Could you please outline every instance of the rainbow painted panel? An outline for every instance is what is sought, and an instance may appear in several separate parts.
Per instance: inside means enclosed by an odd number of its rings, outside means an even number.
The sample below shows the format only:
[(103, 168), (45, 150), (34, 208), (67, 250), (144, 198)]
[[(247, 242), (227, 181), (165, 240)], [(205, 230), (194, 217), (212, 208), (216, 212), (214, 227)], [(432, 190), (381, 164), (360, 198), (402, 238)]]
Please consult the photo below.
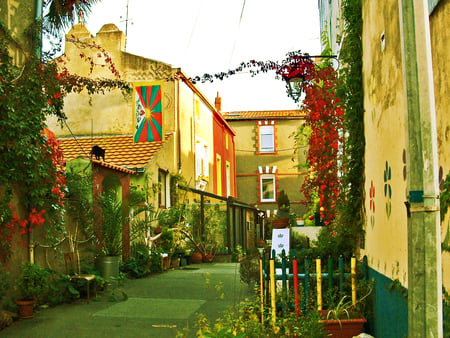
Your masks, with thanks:
[(133, 96), (135, 100), (136, 130), (134, 137), (134, 143), (143, 142), (161, 141), (163, 137), (162, 116), (162, 88), (161, 84), (139, 84), (134, 86)]

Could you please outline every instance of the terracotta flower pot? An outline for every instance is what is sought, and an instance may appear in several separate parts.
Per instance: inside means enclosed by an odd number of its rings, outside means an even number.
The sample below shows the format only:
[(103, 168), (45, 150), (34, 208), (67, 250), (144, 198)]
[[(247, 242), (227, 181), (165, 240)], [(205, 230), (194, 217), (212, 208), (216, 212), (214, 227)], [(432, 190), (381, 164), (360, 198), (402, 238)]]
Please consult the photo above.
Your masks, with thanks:
[(23, 319), (26, 319), (33, 318), (33, 312), (35, 301), (33, 300), (17, 300), (15, 301), (18, 306), (19, 317)]
[(202, 254), (198, 252), (196, 252), (191, 255), (191, 263), (195, 264), (203, 262), (202, 261)]
[(358, 335), (362, 333), (364, 324), (366, 323), (366, 318), (357, 318), (355, 319), (351, 319), (329, 320), (320, 320), (319, 322), (324, 324), (325, 329), (330, 333), (332, 337), (343, 338), (351, 338)]

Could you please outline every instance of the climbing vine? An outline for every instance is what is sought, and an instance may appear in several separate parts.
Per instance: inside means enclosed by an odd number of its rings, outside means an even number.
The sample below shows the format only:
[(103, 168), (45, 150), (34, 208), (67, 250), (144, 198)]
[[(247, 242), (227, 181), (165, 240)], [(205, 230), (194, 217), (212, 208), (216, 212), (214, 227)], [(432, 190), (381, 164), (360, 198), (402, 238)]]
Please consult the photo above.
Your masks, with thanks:
[(336, 205), (340, 192), (340, 183), (338, 172), (339, 145), (342, 141), (341, 134), (342, 134), (343, 112), (340, 99), (336, 94), (338, 79), (336, 71), (327, 62), (323, 65), (316, 65), (314, 72), (309, 75), (313, 78), (304, 84), (305, 97), (303, 101), (303, 109), (308, 112), (305, 123), (310, 129), (308, 140), (307, 162), (309, 173), (306, 177), (301, 189), (309, 203), (316, 193), (319, 199), (318, 205), (320, 209), (313, 212), (319, 212), (325, 225), (330, 225), (336, 216)]
[[(65, 175), (64, 160), (58, 143), (53, 134), (45, 129), (45, 121), (50, 116), (55, 116), (62, 121), (65, 117), (63, 110), (64, 97), (70, 93), (86, 90), (88, 94), (102, 93), (107, 90), (118, 89), (128, 93), (131, 89), (128, 84), (117, 78), (111, 79), (91, 79), (72, 74), (67, 69), (64, 58), (59, 58), (57, 62), (46, 62), (34, 53), (28, 54), (22, 64), (16, 64), (9, 53), (9, 44), (12, 40), (10, 33), (0, 22), (3, 33), (0, 41), (0, 131), (0, 258), (3, 263), (10, 257), (12, 237), (15, 231), (22, 235), (32, 233), (34, 228), (44, 226), (48, 236), (62, 232), (64, 225), (64, 209), (63, 202), (65, 190)], [(36, 39), (36, 24), (33, 24), (29, 33), (31, 46), (30, 51), (39, 49), (39, 39)], [(98, 53), (103, 55), (115, 78), (118, 74), (112, 63), (111, 59), (101, 47), (97, 47)]]
[(361, 0), (342, 0), (342, 13), (345, 24), (345, 42), (340, 52), (340, 61), (342, 66), (340, 70), (340, 78), (342, 83), (339, 87), (339, 95), (343, 100), (345, 116), (344, 121), (345, 137), (343, 143), (343, 163), (342, 188), (339, 206), (339, 222), (337, 231), (344, 251), (345, 247), (350, 255), (356, 250), (358, 243), (362, 244), (361, 242), (364, 236), (364, 155), (365, 151), (364, 116), (364, 106), (363, 101), (364, 97), (362, 77), (362, 7)]

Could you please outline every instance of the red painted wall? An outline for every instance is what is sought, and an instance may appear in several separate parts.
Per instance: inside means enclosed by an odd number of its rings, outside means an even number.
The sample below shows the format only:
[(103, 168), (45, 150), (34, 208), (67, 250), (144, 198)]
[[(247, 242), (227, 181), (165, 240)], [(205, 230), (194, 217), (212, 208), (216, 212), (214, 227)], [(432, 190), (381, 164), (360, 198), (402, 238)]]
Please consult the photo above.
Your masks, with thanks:
[[(222, 184), (222, 191), (221, 196), (227, 197), (226, 168), (226, 162), (230, 162), (230, 194), (232, 197), (236, 197), (236, 178), (235, 155), (235, 151), (234, 134), (222, 118), (215, 114), (214, 113), (213, 126), (214, 150), (214, 163), (213, 167), (214, 183), (214, 193), (218, 195), (218, 184)], [(221, 183), (217, 182), (217, 165), (216, 156), (217, 154), (221, 156), (221, 162), (222, 166), (221, 171)], [(226, 149), (226, 140), (227, 134), (229, 135), (228, 144), (228, 149)]]

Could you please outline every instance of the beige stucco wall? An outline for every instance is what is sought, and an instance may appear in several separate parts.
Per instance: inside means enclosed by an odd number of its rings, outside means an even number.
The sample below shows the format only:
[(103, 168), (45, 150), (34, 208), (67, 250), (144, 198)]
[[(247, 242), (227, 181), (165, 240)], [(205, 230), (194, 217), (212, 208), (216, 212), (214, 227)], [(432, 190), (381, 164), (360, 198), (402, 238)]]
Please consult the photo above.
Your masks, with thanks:
[[(450, 143), (450, 118), (449, 111), (450, 101), (449, 97), (450, 89), (450, 82), (447, 75), (450, 64), (450, 60), (448, 53), (450, 42), (450, 30), (448, 29), (450, 14), (450, 0), (441, 0), (433, 12), (430, 16), (430, 28), (432, 48), (432, 54), (436, 113), (438, 145), (439, 163), (444, 180), (446, 175), (450, 172), (450, 155), (448, 150)], [(443, 252), (443, 284), (447, 290), (450, 288), (450, 254), (447, 252)], [(450, 217), (446, 214), (446, 218), (442, 224), (442, 239), (444, 239), (450, 224)]]
[[(370, 266), (391, 279), (399, 279), (403, 286), (407, 286), (407, 218), (404, 203), (406, 199), (406, 181), (403, 173), (405, 165), (403, 155), (406, 145), (405, 122), (405, 108), (400, 43), (400, 34), (398, 1), (363, 1), (363, 15), (364, 27), (362, 40), (363, 44), (364, 101), (365, 113), (364, 119), (366, 144), (365, 152), (366, 230), (365, 249), (360, 253), (367, 255)], [(381, 38), (384, 34), (385, 46), (383, 51)], [(389, 13), (389, 15), (374, 15), (374, 13)]]
[[(405, 164), (403, 153), (406, 146), (404, 92), (402, 72), (398, 1), (394, 0), (379, 2), (363, 1), (363, 47), (364, 55), (363, 59), (365, 120), (366, 152), (365, 156), (366, 196), (365, 204), (366, 212), (366, 239), (365, 248), (361, 254), (367, 254), (371, 267), (390, 278), (399, 280), (404, 286), (408, 286), (407, 275), (408, 268), (407, 253), (407, 221), (404, 203), (407, 199), (406, 192), (406, 180), (404, 176)], [(450, 84), (445, 74), (450, 64), (447, 52), (450, 41), (450, 34), (448, 30), (448, 20), (450, 12), (450, 0), (441, 0), (430, 18), (437, 129), (439, 165), (442, 169), (444, 179), (450, 169), (450, 158), (448, 154), (450, 119), (448, 112), (450, 102), (448, 96)], [(450, 254), (443, 253), (443, 284), (448, 288), (450, 284)], [(442, 225), (444, 239), (449, 222), (448, 216)], [(391, 198), (384, 194), (388, 183), (392, 190)], [(391, 171), (391, 178), (383, 176), (387, 166)], [(382, 50), (381, 37), (384, 33), (385, 49)], [(389, 16), (373, 15), (373, 13), (389, 13)], [(390, 204), (390, 216), (387, 208)]]

